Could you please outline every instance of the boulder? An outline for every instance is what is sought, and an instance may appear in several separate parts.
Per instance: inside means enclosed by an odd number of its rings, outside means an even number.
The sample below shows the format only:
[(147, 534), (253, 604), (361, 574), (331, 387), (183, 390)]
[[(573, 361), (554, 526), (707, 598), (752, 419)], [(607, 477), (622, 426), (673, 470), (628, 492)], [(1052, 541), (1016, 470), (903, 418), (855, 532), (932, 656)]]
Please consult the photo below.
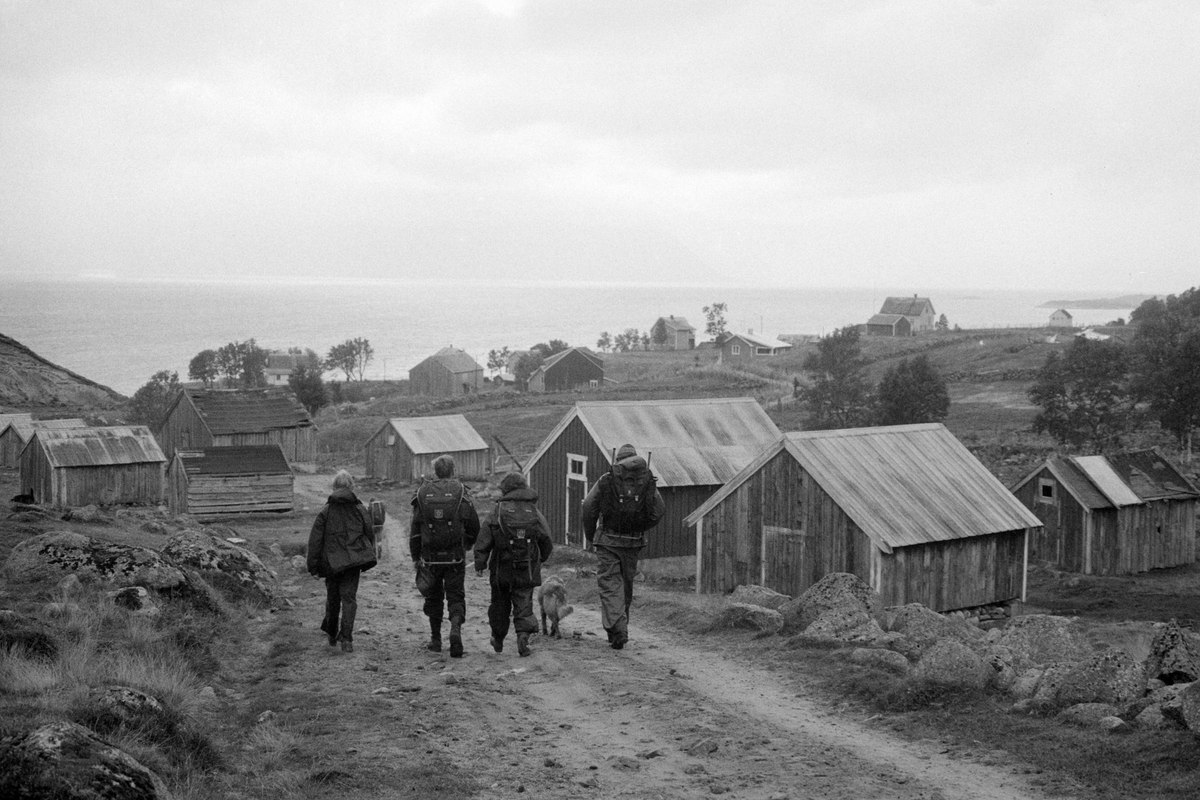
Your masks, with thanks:
[(1007, 648), (1000, 645), (993, 645), (985, 650), (982, 655), (983, 662), (989, 668), (989, 686), (1002, 691), (1009, 691), (1017, 681), (1017, 675), (1012, 666), (1012, 653)]
[(156, 697), (139, 690), (125, 686), (111, 686), (99, 692), (92, 702), (99, 725), (96, 729), (106, 731), (120, 728), (165, 730), (173, 727), (166, 708)]
[(1150, 730), (1157, 730), (1178, 729), (1180, 724), (1164, 715), (1161, 705), (1156, 703), (1148, 706), (1136, 715), (1134, 722), (1137, 727)]
[(1147, 679), (1157, 679), (1168, 685), (1193, 682), (1200, 679), (1200, 636), (1184, 630), (1173, 619), (1167, 623), (1156, 625), (1157, 630), (1150, 647), (1150, 653), (1145, 663), (1145, 675)]
[(878, 643), (884, 636), (884, 632), (875, 620), (862, 608), (840, 607), (826, 610), (806, 627), (801, 636), (816, 641), (827, 641), (865, 643)]
[(1132, 727), (1125, 722), (1121, 717), (1114, 715), (1101, 718), (1098, 724), (1101, 730), (1111, 734), (1124, 734), (1132, 732)]
[(144, 616), (155, 616), (161, 612), (147, 588), (140, 586), (120, 588), (108, 595), (115, 605), (132, 613)]
[(53, 583), (73, 573), (82, 581), (93, 581), (120, 587), (142, 585), (156, 591), (177, 590), (188, 585), (188, 578), (182, 569), (168, 561), (153, 550), (108, 542), (72, 532), (53, 531), (21, 541), (11, 551), (4, 565), (4, 573), (10, 580), (47, 583)]
[(755, 605), (770, 609), (777, 610), (785, 603), (792, 599), (791, 596), (783, 594), (759, 585), (738, 585), (729, 598), (730, 603), (737, 603)]
[(122, 750), (110, 744), (82, 725), (70, 722), (54, 722), (32, 730), (0, 738), (0, 797), (52, 797), (58, 800), (94, 800), (101, 797), (111, 800), (168, 800), (171, 796), (162, 778)]
[(1117, 710), (1113, 705), (1104, 703), (1089, 703), (1072, 704), (1059, 713), (1059, 719), (1081, 727), (1097, 727), (1103, 718), (1116, 716)]
[(778, 633), (783, 627), (783, 617), (778, 611), (760, 606), (743, 603), (733, 603), (723, 610), (717, 621), (717, 626), (723, 628), (746, 629), (761, 632), (769, 635)]
[(196, 570), (208, 582), (234, 600), (248, 599), (258, 603), (269, 603), (273, 596), (275, 576), (255, 554), (246, 549), (202, 531), (187, 530), (171, 535), (161, 553), (177, 564)]
[(861, 610), (879, 620), (882, 609), (882, 601), (879, 594), (860, 578), (850, 573), (829, 573), (804, 592), (800, 597), (782, 604), (778, 609), (784, 616), (786, 629), (795, 632), (802, 632), (823, 613), (832, 609), (852, 609)]
[(1030, 699), (1034, 697), (1043, 677), (1044, 669), (1034, 667), (1026, 670), (1017, 675), (1012, 685), (1009, 689), (1010, 694), (1019, 699)]
[(1085, 661), (1070, 666), (1059, 688), (1057, 700), (1060, 704), (1069, 705), (1084, 703), (1104, 703), (1117, 705), (1129, 702), (1142, 695), (1144, 687), (1141, 666), (1127, 653), (1117, 648), (1111, 648), (1093, 655)]
[(1049, 708), (1059, 704), (1059, 692), (1071, 669), (1072, 665), (1068, 664), (1053, 664), (1043, 671), (1032, 699), (1038, 704)]
[(987, 685), (990, 670), (984, 663), (980, 656), (965, 644), (953, 638), (940, 639), (926, 650), (914, 668), (914, 676), (928, 683), (943, 686), (982, 689)]
[(103, 511), (98, 505), (90, 504), (81, 507), (69, 509), (63, 514), (63, 519), (81, 523), (96, 524), (109, 524), (111, 520), (110, 516)]
[(976, 648), (982, 648), (986, 641), (986, 633), (960, 619), (950, 619), (918, 603), (887, 609), (888, 630), (903, 634), (903, 639), (898, 641), (897, 647), (905, 647), (901, 652), (911, 660), (919, 660), (925, 651), (941, 639), (949, 638)]
[(1189, 684), (1172, 699), (1161, 704), (1162, 714), (1189, 731), (1200, 732), (1200, 681)]
[(874, 648), (855, 648), (850, 655), (850, 659), (853, 663), (877, 668), (901, 674), (907, 673), (910, 668), (908, 660), (901, 654), (893, 650)]
[(1019, 674), (1029, 667), (1042, 666), (1063, 662), (1077, 662), (1089, 658), (1093, 651), (1085, 636), (1071, 619), (1057, 616), (1033, 614), (1013, 619), (1005, 629), (999, 642), (1013, 653), (1013, 668)]

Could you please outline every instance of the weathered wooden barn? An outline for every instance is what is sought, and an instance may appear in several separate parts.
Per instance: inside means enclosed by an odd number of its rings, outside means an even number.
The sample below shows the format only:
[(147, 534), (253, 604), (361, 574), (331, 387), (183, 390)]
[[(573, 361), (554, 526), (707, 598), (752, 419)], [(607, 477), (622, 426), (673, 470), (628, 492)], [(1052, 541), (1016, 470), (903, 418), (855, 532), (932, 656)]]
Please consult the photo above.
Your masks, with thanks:
[(164, 452), (170, 460), (178, 450), (200, 450), (213, 447), (262, 445), (279, 445), (290, 464), (315, 462), (317, 429), (307, 411), (290, 388), (273, 387), (247, 390), (208, 390), (185, 388), (173, 401), (158, 431), (158, 437)]
[(171, 514), (190, 514), (204, 520), (230, 514), (291, 511), (294, 504), (294, 475), (279, 445), (262, 445), (214, 447), (197, 450), (177, 450), (167, 470), (166, 501)]
[(1054, 457), (1045, 462), (1012, 488), (1014, 495), (1042, 521), (1044, 528), (1031, 540), (1030, 557), (1050, 562), (1069, 571), (1102, 575), (1129, 574), (1192, 563), (1196, 560), (1196, 516), (1200, 491), (1156, 450), (1148, 449), (1103, 456)]
[(433, 461), (442, 454), (450, 455), (455, 459), (456, 473), (460, 478), (470, 480), (483, 480), (490, 474), (492, 461), (489, 446), (463, 415), (455, 415), (389, 419), (365, 444), (366, 475), (370, 477), (412, 482), (419, 481), (423, 475), (433, 476)]
[(21, 453), (32, 437), (34, 431), (38, 429), (52, 430), (82, 428), (87, 427), (87, 423), (81, 419), (30, 420), (29, 415), (22, 415), (23, 419), (10, 419), (7, 424), (0, 423), (0, 466), (14, 468), (19, 466)]
[(652, 333), (661, 323), (666, 336), (666, 341), (661, 344), (662, 349), (675, 350), (689, 350), (695, 348), (695, 328), (688, 322), (686, 318), (670, 315), (665, 317), (660, 317), (651, 328)]
[(451, 397), (472, 394), (479, 392), (483, 382), (484, 370), (472, 357), (463, 350), (451, 347), (445, 347), (412, 368), (409, 372), (410, 392), (415, 395), (424, 395), (434, 397)]
[(1050, 314), (1048, 325), (1052, 328), (1074, 328), (1073, 317), (1065, 308), (1059, 308)]
[(911, 297), (889, 297), (885, 299), (879, 313), (885, 315), (901, 315), (907, 318), (911, 326), (912, 334), (934, 330), (936, 325), (934, 308), (929, 298), (919, 297), (915, 294)]
[(918, 602), (938, 612), (1002, 604), (1025, 597), (1026, 542), (1042, 524), (943, 425), (936, 423), (786, 434), (765, 449), (718, 492), (685, 519), (696, 539), (697, 592), (729, 592), (740, 584), (759, 584), (796, 597), (831, 572), (851, 572), (870, 584), (889, 606)]
[(558, 542), (582, 547), (584, 541), (581, 518), (581, 501), (600, 477), (609, 470), (615, 450), (627, 442), (649, 461), (666, 505), (666, 515), (649, 536), (643, 559), (686, 558), (689, 566), (696, 540), (684, 527), (683, 519), (780, 435), (778, 429), (754, 398), (717, 398), (700, 400), (662, 400), (577, 403), (549, 434), (524, 468), (531, 487), (540, 493), (539, 505), (550, 524), (552, 537)]
[(792, 344), (776, 339), (770, 339), (747, 333), (731, 333), (719, 340), (719, 361), (725, 363), (751, 360), (762, 357), (774, 356), (792, 349)]
[(866, 334), (874, 336), (905, 337), (913, 336), (912, 324), (908, 317), (900, 314), (876, 314), (870, 318), (866, 324)]
[(149, 428), (142, 426), (36, 429), (20, 456), (21, 485), (33, 494), (36, 502), (57, 508), (67, 508), (87, 505), (144, 504), (156, 505), (162, 502), (166, 459)]
[(560, 392), (597, 388), (604, 383), (604, 367), (602, 358), (585, 347), (573, 347), (549, 357), (529, 375), (528, 388), (530, 392)]

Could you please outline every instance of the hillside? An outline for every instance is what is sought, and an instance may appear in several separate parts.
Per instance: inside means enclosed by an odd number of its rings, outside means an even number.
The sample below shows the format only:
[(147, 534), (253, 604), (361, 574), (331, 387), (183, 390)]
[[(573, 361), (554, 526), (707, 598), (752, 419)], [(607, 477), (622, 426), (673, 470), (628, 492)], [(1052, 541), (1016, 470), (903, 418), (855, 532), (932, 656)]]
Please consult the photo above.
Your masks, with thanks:
[(26, 410), (51, 407), (79, 410), (112, 408), (124, 402), (126, 398), (109, 388), (52, 363), (10, 337), (0, 334), (0, 409)]

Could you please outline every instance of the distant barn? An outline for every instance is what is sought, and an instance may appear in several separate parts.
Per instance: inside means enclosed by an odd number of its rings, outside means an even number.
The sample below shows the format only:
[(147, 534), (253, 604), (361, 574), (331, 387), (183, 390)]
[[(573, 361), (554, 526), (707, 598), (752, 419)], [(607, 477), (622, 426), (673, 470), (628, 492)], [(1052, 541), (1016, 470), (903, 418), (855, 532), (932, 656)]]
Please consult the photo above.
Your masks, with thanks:
[(1074, 326), (1073, 317), (1065, 308), (1060, 308), (1051, 313), (1049, 320), (1049, 327), (1054, 328), (1071, 328)]
[(22, 488), (33, 493), (36, 502), (57, 508), (68, 508), (88, 505), (143, 504), (157, 505), (162, 502), (166, 459), (149, 429), (143, 426), (61, 429), (35, 429), (31, 439), (22, 452), (20, 463)]
[(683, 317), (668, 316), (658, 318), (651, 329), (652, 332), (658, 329), (660, 322), (665, 336), (665, 341), (659, 345), (662, 349), (675, 350), (689, 350), (695, 348), (695, 328)]
[(491, 471), (491, 449), (463, 415), (444, 415), (439, 416), (389, 419), (365, 444), (366, 472), (368, 477), (411, 482), (419, 481), (423, 475), (433, 476), (433, 461), (442, 454), (451, 455), (455, 461), (457, 475), (464, 479), (483, 480)]
[(584, 546), (580, 506), (588, 491), (610, 467), (615, 449), (626, 443), (633, 444), (641, 456), (648, 458), (666, 505), (666, 516), (649, 535), (643, 559), (677, 558), (687, 567), (695, 553), (695, 538), (684, 529), (682, 520), (781, 434), (754, 398), (715, 398), (703, 400), (660, 400), (600, 402), (579, 402), (553, 429), (524, 468), (531, 487), (540, 492), (540, 508), (547, 517), (555, 542)]
[(1200, 491), (1156, 450), (1148, 449), (1117, 454), (1051, 458), (1019, 482), (1011, 491), (1042, 520), (1045, 529), (1031, 541), (1031, 556), (1074, 572), (1103, 575), (1129, 574), (1193, 563), (1196, 559), (1196, 516)]
[(0, 423), (0, 466), (15, 468), (19, 466), (21, 453), (37, 428), (51, 430), (81, 428), (87, 427), (87, 423), (82, 419), (30, 420), (28, 415), (20, 415), (26, 419), (10, 419), (7, 424)]
[(695, 530), (697, 592), (729, 592), (741, 584), (760, 584), (795, 597), (833, 571), (853, 573), (871, 585), (889, 606), (918, 602), (938, 612), (1004, 604), (1025, 598), (1026, 541), (1041, 524), (942, 424), (928, 424), (790, 433), (776, 441), (685, 520)]
[(164, 453), (171, 459), (178, 450), (200, 450), (212, 447), (266, 445), (279, 445), (290, 464), (309, 463), (316, 461), (316, 428), (307, 411), (291, 389), (279, 387), (247, 390), (205, 390), (188, 388), (181, 391), (170, 407), (158, 432)]
[(411, 394), (435, 397), (452, 397), (478, 393), (483, 383), (484, 369), (472, 357), (463, 350), (451, 347), (445, 347), (412, 368), (409, 372), (409, 385)]
[(554, 392), (575, 391), (598, 388), (604, 383), (604, 363), (602, 357), (583, 347), (573, 347), (546, 358), (540, 366), (532, 372), (528, 380), (528, 387), (530, 392)]
[(911, 297), (890, 297), (886, 298), (880, 310), (879, 315), (900, 315), (906, 317), (911, 327), (912, 334), (934, 330), (936, 324), (935, 319), (935, 311), (930, 298), (919, 297), (915, 294)]
[(203, 520), (230, 514), (291, 511), (294, 504), (294, 475), (279, 445), (213, 447), (195, 451), (177, 451), (167, 470), (166, 504), (172, 514), (191, 514)]
[(866, 325), (866, 334), (873, 336), (904, 337), (913, 336), (912, 324), (908, 317), (901, 314), (881, 314), (871, 316)]

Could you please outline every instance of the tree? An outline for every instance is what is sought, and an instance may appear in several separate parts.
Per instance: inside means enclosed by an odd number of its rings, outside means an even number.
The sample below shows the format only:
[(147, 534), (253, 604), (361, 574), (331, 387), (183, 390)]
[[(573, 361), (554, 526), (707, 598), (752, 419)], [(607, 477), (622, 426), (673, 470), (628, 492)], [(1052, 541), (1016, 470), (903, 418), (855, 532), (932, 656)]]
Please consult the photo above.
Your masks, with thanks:
[(523, 390), (528, 389), (528, 381), (533, 372), (544, 363), (545, 358), (535, 346), (527, 353), (522, 355), (517, 361), (513, 369), (514, 378), (519, 388)]
[(1030, 400), (1041, 409), (1033, 423), (1034, 432), (1048, 433), (1061, 444), (1079, 447), (1089, 443), (1098, 452), (1110, 447), (1119, 447), (1122, 439), (1133, 425), (1135, 400), (1128, 391), (1127, 374), (1128, 360), (1124, 345), (1109, 341), (1095, 341), (1077, 337), (1065, 354), (1050, 353), (1029, 393)]
[(949, 328), (949, 323), (945, 314), (943, 312), (940, 316), (935, 325), (936, 330), (940, 333), (948, 332)]
[(216, 356), (216, 366), (220, 373), (226, 380), (227, 384), (232, 384), (241, 373), (241, 357), (237, 343), (231, 342), (218, 349)]
[(252, 338), (245, 342), (235, 341), (222, 346), (215, 354), (214, 364), (218, 374), (224, 376), (228, 384), (238, 383), (247, 388), (266, 386), (264, 370), (266, 366), (268, 353), (257, 345), (256, 340)]
[(502, 348), (489, 350), (487, 364), (488, 369), (497, 374), (504, 370), (511, 355), (511, 349), (506, 346)]
[(1189, 458), (1193, 433), (1200, 424), (1200, 290), (1192, 287), (1178, 296), (1170, 295), (1164, 301), (1156, 298), (1145, 301), (1130, 314), (1130, 322), (1138, 325), (1131, 347), (1131, 366), (1138, 399), (1147, 401), (1151, 412), (1163, 429), (1173, 434), (1180, 446), (1188, 448)]
[(702, 308), (707, 320), (705, 331), (707, 335), (711, 336), (719, 342), (723, 337), (726, 331), (726, 323), (725, 314), (727, 310), (727, 304), (723, 302), (718, 302)]
[(288, 378), (289, 385), (308, 412), (310, 416), (315, 418), (319, 410), (330, 403), (320, 368), (311, 367), (301, 363), (294, 368)]
[(210, 387), (213, 382), (220, 376), (221, 372), (217, 363), (217, 351), (210, 349), (202, 351), (192, 358), (189, 364), (188, 375), (189, 379), (201, 381), (206, 388)]
[(558, 339), (553, 339), (546, 343), (537, 343), (530, 348), (532, 352), (536, 352), (540, 354), (543, 359), (548, 358), (558, 353), (570, 349), (570, 345), (565, 341)]
[(656, 346), (661, 348), (667, 344), (669, 336), (665, 319), (661, 317), (655, 322), (650, 333), (651, 339)]
[(801, 390), (801, 395), (809, 413), (808, 428), (817, 430), (854, 427), (864, 424), (870, 417), (870, 388), (865, 377), (865, 362), (861, 354), (858, 326), (846, 326), (817, 341), (816, 351), (806, 356), (802, 368), (810, 376), (811, 385)]
[(614, 345), (617, 351), (622, 352), (628, 352), (638, 346), (641, 340), (641, 336), (639, 332), (636, 328), (628, 328), (614, 338)]
[(613, 347), (613, 341), (610, 333), (606, 331), (602, 332), (596, 344), (597, 348), (606, 353)]
[(641, 334), (640, 340), (641, 344), (643, 350), (649, 350), (651, 343), (651, 336), (647, 331)]
[(877, 404), (876, 408), (877, 424), (890, 425), (941, 422), (949, 415), (950, 399), (946, 383), (924, 354), (910, 359), (903, 359), (885, 373), (876, 391)]
[(325, 369), (340, 370), (345, 374), (347, 383), (351, 380), (356, 378), (360, 382), (364, 380), (366, 367), (373, 359), (374, 351), (368, 340), (362, 337), (357, 337), (331, 347), (325, 361)]
[(129, 421), (134, 424), (146, 425), (156, 429), (160, 426), (171, 404), (182, 387), (179, 381), (177, 372), (163, 370), (155, 373), (149, 381), (136, 391), (131, 400), (129, 415)]

